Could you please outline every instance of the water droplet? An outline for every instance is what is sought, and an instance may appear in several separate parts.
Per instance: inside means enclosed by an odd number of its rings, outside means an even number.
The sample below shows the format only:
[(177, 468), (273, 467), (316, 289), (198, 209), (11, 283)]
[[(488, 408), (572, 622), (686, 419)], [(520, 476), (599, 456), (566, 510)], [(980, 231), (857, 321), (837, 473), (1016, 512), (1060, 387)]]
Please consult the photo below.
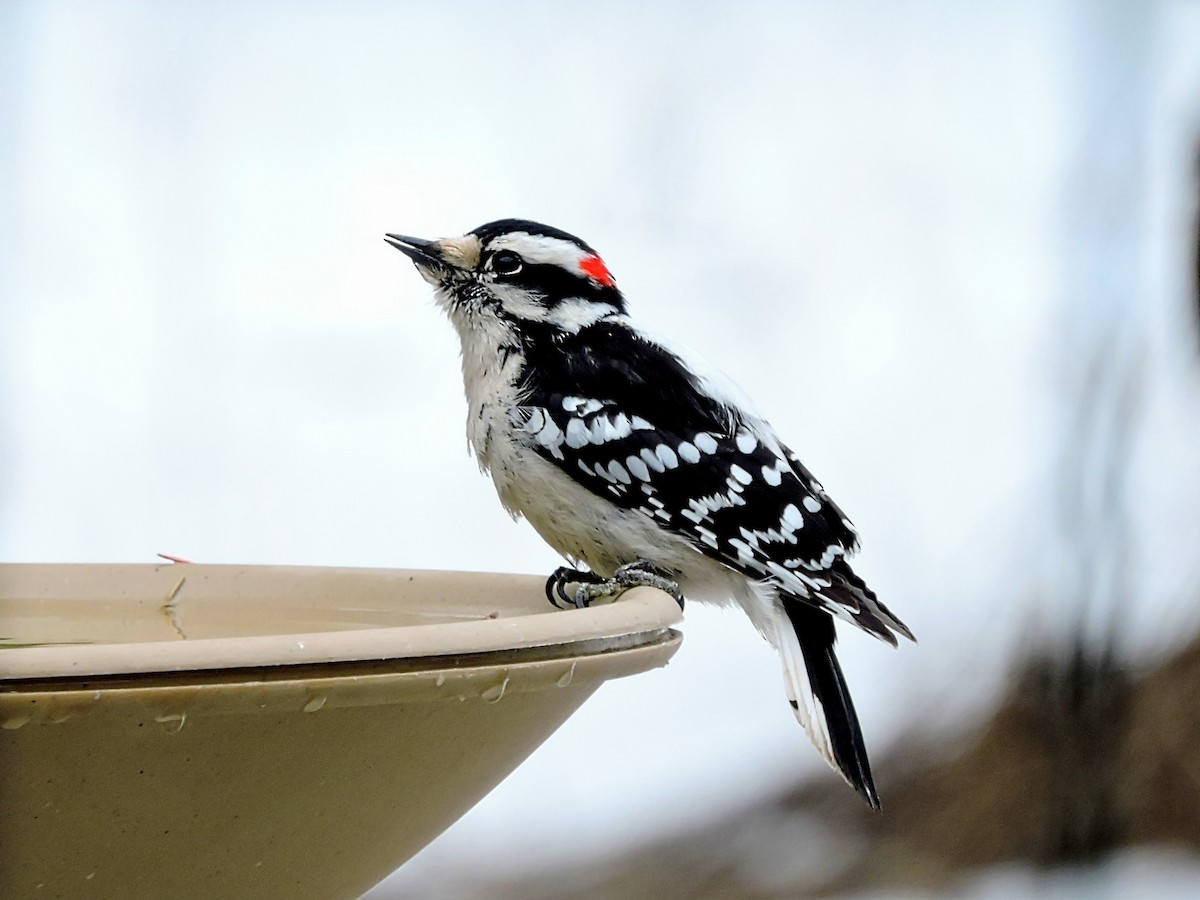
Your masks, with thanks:
[(29, 722), (31, 717), (28, 715), (22, 715), (9, 718), (0, 723), (0, 728), (7, 730), (15, 730), (20, 728)]
[(562, 687), (566, 687), (572, 683), (576, 667), (576, 663), (572, 662), (568, 670), (561, 676), (556, 681), (557, 686)]
[(296, 645), (298, 649), (303, 650), (304, 650), (306, 646), (304, 642), (302, 641), (298, 641)]
[(439, 672), (436, 679), (435, 686), (439, 687), (443, 686), (446, 680), (445, 673), (443, 672)]
[(489, 688), (482, 692), (481, 697), (485, 701), (494, 703), (499, 701), (503, 697), (509, 683), (509, 678), (507, 675), (500, 683)]
[(328, 699), (328, 695), (322, 695), (310, 699), (302, 708), (304, 713), (312, 713), (318, 711), (324, 707)]
[(171, 734), (175, 734), (182, 730), (186, 720), (186, 713), (180, 713), (178, 714), (164, 715), (155, 717), (154, 721), (166, 725), (166, 733)]

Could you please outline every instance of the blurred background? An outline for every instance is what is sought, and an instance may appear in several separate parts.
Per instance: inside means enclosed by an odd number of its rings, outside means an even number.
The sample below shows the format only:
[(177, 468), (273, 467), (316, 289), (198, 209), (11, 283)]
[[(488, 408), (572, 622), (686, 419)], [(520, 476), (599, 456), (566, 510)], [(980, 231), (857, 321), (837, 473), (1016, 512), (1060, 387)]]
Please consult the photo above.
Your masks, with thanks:
[(1200, 4), (1186, 2), (822, 3), (21, 3), (0, 3), (0, 560), (150, 562), (158, 551), (200, 561), (548, 572), (559, 562), (527, 526), (510, 522), (466, 451), (456, 341), (410, 264), (381, 240), (385, 230), (436, 238), (509, 215), (545, 221), (578, 234), (603, 253), (641, 323), (694, 348), (740, 383), (860, 527), (865, 547), (855, 567), (921, 639), (897, 651), (846, 630), (840, 652), (872, 752), (885, 813), (871, 817), (812, 750), (783, 701), (777, 659), (740, 615), (689, 606), (683, 648), (668, 669), (607, 686), (502, 786), (369, 898), (504, 896), (791, 897), (816, 893), (1094, 896), (1193, 895), (1200, 868), (1200, 346), (1196, 210), (1200, 124)]

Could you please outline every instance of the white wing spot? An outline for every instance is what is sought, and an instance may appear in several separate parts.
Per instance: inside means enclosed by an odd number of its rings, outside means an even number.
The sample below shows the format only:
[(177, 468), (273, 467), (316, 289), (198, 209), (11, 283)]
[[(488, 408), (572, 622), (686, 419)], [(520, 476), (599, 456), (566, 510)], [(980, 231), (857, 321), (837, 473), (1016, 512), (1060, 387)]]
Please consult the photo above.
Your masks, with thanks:
[(629, 456), (626, 460), (625, 465), (629, 472), (635, 477), (642, 481), (650, 481), (650, 474), (646, 464), (639, 456)]
[(782, 480), (782, 474), (777, 467), (771, 467), (764, 465), (761, 469), (761, 473), (764, 481), (769, 485), (773, 487), (780, 485)]
[(602, 444), (606, 439), (605, 435), (610, 427), (607, 416), (603, 415), (598, 415), (592, 420), (589, 437), (591, 443), (598, 445)]
[(555, 458), (562, 459), (563, 455), (560, 449), (564, 439), (563, 433), (551, 418), (547, 417), (544, 426), (537, 434), (535, 439), (540, 445), (548, 450)]
[(744, 563), (750, 562), (754, 556), (754, 552), (746, 542), (737, 538), (729, 539), (729, 544), (737, 551), (739, 562)]
[(818, 513), (821, 509), (821, 502), (814, 497), (810, 496), (806, 496), (803, 501), (805, 509), (812, 513)]
[(582, 398), (571, 396), (565, 396), (562, 401), (563, 410), (569, 413), (574, 413), (582, 402), (584, 402)]
[(589, 443), (589, 432), (585, 423), (580, 418), (573, 418), (567, 423), (566, 434), (566, 440), (567, 446), (573, 449), (579, 449)]
[(768, 570), (777, 578), (786, 583), (790, 581), (797, 574), (788, 570), (774, 561), (767, 561), (766, 565)]
[(830, 544), (825, 551), (818, 563), (818, 567), (822, 569), (826, 569), (830, 567), (836, 557), (844, 554), (845, 550), (840, 544)]
[(749, 431), (742, 429), (738, 434), (736, 440), (737, 446), (740, 452), (747, 454), (752, 453), (757, 446), (757, 439)]
[(663, 463), (651, 448), (644, 448), (640, 451), (640, 455), (648, 467), (658, 473), (665, 472), (665, 467)]
[(678, 459), (674, 451), (666, 445), (660, 443), (654, 451), (666, 469), (674, 469), (678, 467), (679, 463)]
[(529, 417), (523, 427), (525, 431), (531, 434), (537, 434), (544, 426), (546, 419), (545, 411), (539, 407), (533, 407), (529, 413)]
[(744, 469), (740, 466), (735, 464), (730, 467), (730, 472), (735, 479), (743, 485), (749, 485), (752, 480), (752, 476)]
[(690, 442), (684, 441), (679, 444), (678, 449), (679, 457), (685, 461), (691, 463), (697, 463), (700, 458), (699, 450)]
[(784, 509), (782, 515), (782, 522), (788, 526), (793, 530), (798, 530), (803, 527), (804, 522), (803, 516), (797, 507), (793, 504), (788, 504)]
[(626, 484), (631, 484), (631, 477), (619, 461), (614, 460), (609, 463), (608, 470), (614, 479)]
[(603, 422), (603, 431), (601, 438), (603, 442), (607, 442), (617, 440), (621, 436), (618, 428), (614, 421), (607, 416), (601, 416), (597, 418), (597, 422)]
[(631, 420), (631, 427), (635, 430), (653, 430), (654, 426), (649, 422), (640, 416), (634, 415)]
[(702, 452), (711, 455), (715, 453), (718, 445), (713, 435), (706, 432), (701, 432), (695, 436), (694, 441), (695, 446)]

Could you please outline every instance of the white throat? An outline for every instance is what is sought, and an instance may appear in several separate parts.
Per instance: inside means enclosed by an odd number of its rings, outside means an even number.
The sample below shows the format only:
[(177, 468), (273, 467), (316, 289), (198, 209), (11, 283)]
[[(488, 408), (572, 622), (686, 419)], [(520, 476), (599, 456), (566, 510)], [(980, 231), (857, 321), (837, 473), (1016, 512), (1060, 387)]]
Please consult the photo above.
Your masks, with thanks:
[(451, 321), (460, 339), (464, 391), (468, 406), (466, 429), (470, 447), (482, 469), (488, 471), (491, 467), (491, 436), (498, 429), (504, 431), (511, 428), (510, 410), (520, 403), (518, 382), (525, 360), (512, 326), (495, 316), (456, 306), (448, 306)]

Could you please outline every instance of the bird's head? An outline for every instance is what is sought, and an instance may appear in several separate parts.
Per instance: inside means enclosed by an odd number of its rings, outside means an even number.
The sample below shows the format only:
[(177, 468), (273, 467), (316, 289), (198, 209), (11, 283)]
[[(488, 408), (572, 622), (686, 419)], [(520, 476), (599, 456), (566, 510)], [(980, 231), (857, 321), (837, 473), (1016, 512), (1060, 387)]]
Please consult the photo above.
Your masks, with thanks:
[(385, 240), (412, 259), (421, 275), (435, 287), (437, 299), (461, 331), (501, 323), (509, 330), (527, 338), (558, 337), (575, 333), (601, 320), (625, 314), (625, 301), (602, 258), (587, 243), (559, 229), (529, 221), (508, 219), (485, 224), (460, 237), (427, 240), (389, 233)]

